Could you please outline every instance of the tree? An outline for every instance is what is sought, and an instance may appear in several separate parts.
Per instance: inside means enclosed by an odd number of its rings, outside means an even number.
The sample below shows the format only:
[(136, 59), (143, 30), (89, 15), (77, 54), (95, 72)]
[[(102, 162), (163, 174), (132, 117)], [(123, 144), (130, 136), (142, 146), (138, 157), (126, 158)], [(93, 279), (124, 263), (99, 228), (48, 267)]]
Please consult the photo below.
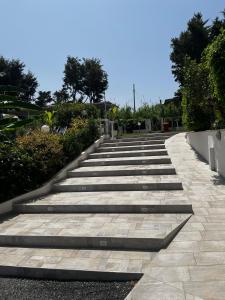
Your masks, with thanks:
[(74, 57), (68, 56), (64, 71), (64, 79), (63, 77), (64, 85), (65, 89), (69, 92), (69, 96), (72, 97), (73, 101), (76, 101), (76, 97), (78, 93), (81, 95), (83, 94), (83, 78), (81, 62), (79, 58), (78, 57)]
[(211, 85), (212, 91), (213, 96), (215, 97), (217, 109), (218, 109), (221, 115), (221, 119), (225, 120), (225, 64), (225, 30), (223, 30), (221, 34), (216, 37), (213, 41), (208, 47), (205, 52), (206, 58), (206, 64), (208, 68), (209, 72), (209, 77)]
[(172, 72), (175, 78), (175, 80), (179, 82), (182, 87), (184, 80), (184, 74), (183, 72), (185, 63), (185, 59), (187, 56), (194, 60), (198, 63), (201, 61), (201, 56), (203, 51), (209, 43), (209, 27), (205, 25), (207, 22), (202, 19), (201, 13), (196, 13), (198, 14), (194, 14), (193, 18), (188, 22), (186, 31), (182, 32), (178, 38), (173, 38), (171, 42), (172, 51), (170, 57), (172, 63)]
[(212, 40), (219, 35), (221, 33), (222, 29), (225, 29), (225, 9), (223, 12), (222, 10), (223, 19), (219, 19), (218, 17), (215, 19), (214, 19), (210, 28), (210, 41), (214, 41)]
[(34, 96), (36, 89), (38, 85), (37, 79), (34, 76), (29, 70), (28, 73), (24, 73), (25, 64), (23, 63), (19, 60), (11, 59), (13, 60), (8, 60), (1, 56), (0, 59), (0, 85), (9, 86), (13, 86), (20, 90), (18, 97), (24, 101), (29, 102), (31, 102), (33, 96)]
[(90, 59), (86, 58), (80, 59), (76, 57), (72, 57), (68, 56), (65, 66), (63, 82), (64, 81), (63, 91), (67, 92), (74, 102), (82, 102), (85, 98), (91, 102), (89, 103), (96, 103), (101, 101), (103, 97), (104, 93), (108, 86), (107, 74), (102, 68), (100, 60), (95, 58)]
[(211, 97), (210, 86), (208, 76), (208, 71), (203, 63), (198, 64), (195, 60), (191, 60), (190, 58), (186, 58), (184, 70), (184, 84), (182, 90), (182, 103), (183, 113), (182, 117), (183, 125), (189, 130), (194, 130), (196, 131), (209, 129), (214, 119), (213, 105), (210, 101)]
[(69, 98), (69, 94), (67, 92), (65, 88), (61, 88), (63, 89), (54, 92), (53, 95), (53, 101), (57, 104), (64, 103), (68, 102)]
[(39, 91), (39, 94), (36, 100), (35, 99), (35, 104), (41, 107), (45, 107), (53, 101), (53, 100), (51, 96), (51, 91)]
[(83, 59), (83, 72), (84, 76), (83, 83), (83, 91), (85, 95), (89, 98), (90, 102), (91, 103), (95, 103), (99, 102), (103, 99), (104, 93), (108, 86), (108, 83), (107, 74), (102, 68), (102, 66), (100, 60), (95, 58), (91, 58), (93, 59)]

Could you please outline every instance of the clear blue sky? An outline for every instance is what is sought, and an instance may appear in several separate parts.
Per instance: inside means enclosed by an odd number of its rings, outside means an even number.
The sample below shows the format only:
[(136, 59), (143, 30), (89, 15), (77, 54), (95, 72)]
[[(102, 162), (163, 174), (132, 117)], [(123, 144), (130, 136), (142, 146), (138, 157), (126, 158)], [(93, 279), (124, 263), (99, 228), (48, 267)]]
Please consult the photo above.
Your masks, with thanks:
[(0, 28), (1, 43), (0, 54), (7, 58), (20, 58), (32, 72), (37, 76), (40, 90), (54, 90), (61, 88), (64, 64), (68, 55), (83, 57), (95, 57), (100, 58), (109, 76), (109, 88), (106, 94), (107, 98), (121, 105), (126, 103), (132, 105), (132, 84), (136, 83), (137, 99), (137, 106), (144, 102), (157, 102), (159, 98), (163, 99), (172, 97), (177, 88), (171, 73), (171, 64), (169, 59), (171, 38), (177, 36), (181, 31), (185, 30), (187, 21), (192, 17), (194, 13), (199, 11), (203, 13), (205, 19), (214, 19), (225, 7), (225, 0), (80, 0), (0, 0), (1, 9)]

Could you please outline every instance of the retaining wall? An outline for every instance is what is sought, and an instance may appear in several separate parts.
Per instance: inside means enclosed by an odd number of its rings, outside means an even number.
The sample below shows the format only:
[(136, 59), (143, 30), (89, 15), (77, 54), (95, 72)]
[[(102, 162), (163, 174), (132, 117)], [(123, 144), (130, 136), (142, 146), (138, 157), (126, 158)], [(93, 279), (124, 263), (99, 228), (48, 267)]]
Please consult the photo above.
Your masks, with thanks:
[(221, 176), (225, 177), (225, 130), (206, 130), (208, 131), (196, 132), (191, 132), (187, 133), (187, 140), (188, 142), (192, 147), (199, 154), (208, 162), (211, 169), (217, 171)]

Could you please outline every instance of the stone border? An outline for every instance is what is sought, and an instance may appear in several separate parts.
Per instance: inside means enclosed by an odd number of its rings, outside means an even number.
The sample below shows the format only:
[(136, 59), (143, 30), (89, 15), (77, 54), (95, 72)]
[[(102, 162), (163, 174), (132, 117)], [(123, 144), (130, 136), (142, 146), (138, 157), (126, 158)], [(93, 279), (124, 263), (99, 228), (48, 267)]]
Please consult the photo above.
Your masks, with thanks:
[(33, 199), (43, 196), (47, 194), (53, 190), (53, 185), (58, 182), (67, 178), (67, 172), (72, 170), (73, 169), (78, 167), (81, 161), (87, 159), (88, 155), (94, 152), (100, 145), (104, 140), (106, 137), (103, 135), (83, 152), (81, 153), (79, 157), (78, 157), (67, 165), (62, 169), (52, 178), (47, 182), (42, 185), (41, 187), (29, 192), (13, 198), (0, 204), (0, 215), (12, 211), (14, 203), (18, 203), (35, 198)]

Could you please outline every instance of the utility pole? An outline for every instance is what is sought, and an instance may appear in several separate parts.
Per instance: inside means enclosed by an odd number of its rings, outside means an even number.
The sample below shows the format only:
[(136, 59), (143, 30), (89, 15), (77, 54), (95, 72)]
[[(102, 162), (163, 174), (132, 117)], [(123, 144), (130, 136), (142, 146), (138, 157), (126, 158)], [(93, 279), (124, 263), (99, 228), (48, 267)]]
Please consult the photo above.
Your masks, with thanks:
[(136, 108), (135, 97), (135, 84), (133, 84), (133, 94), (134, 108), (134, 112), (136, 112)]

